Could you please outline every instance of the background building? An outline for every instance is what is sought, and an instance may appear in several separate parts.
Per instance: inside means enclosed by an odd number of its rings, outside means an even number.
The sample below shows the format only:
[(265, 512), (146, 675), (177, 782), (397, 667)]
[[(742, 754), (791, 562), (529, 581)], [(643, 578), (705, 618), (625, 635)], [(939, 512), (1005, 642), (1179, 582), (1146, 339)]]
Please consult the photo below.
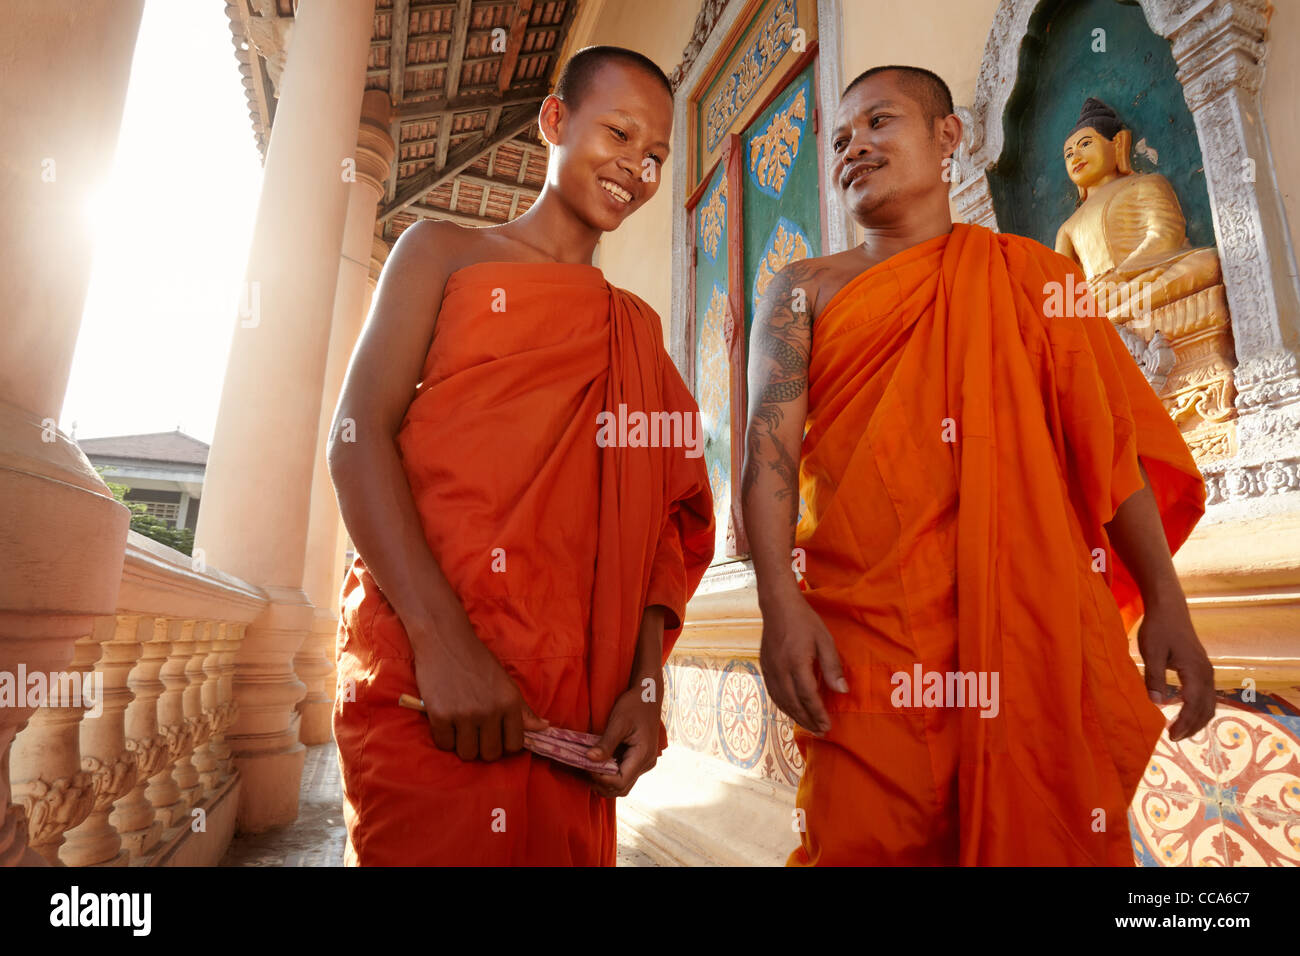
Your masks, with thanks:
[(126, 501), (144, 503), (148, 513), (176, 528), (196, 529), (209, 446), (205, 443), (178, 430), (167, 432), (82, 439), (76, 442), (93, 466), (100, 468), (108, 482), (127, 485)]

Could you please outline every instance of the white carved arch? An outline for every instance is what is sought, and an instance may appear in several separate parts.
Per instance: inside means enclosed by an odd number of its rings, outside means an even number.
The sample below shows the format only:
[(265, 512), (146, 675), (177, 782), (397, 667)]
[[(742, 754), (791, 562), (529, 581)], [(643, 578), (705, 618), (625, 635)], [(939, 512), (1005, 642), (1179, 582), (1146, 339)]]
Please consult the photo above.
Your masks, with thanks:
[[(1150, 29), (1170, 42), (1184, 96), (1195, 123), (1203, 158), (1214, 228), (1231, 315), (1238, 365), (1234, 372), (1239, 418), (1239, 452), (1234, 458), (1205, 468), (1209, 501), (1214, 504), (1275, 494), (1300, 494), (1300, 291), (1297, 287), (1295, 256), (1276, 179), (1259, 98), (1268, 46), (1269, 0), (1138, 0)], [(1001, 0), (990, 28), (972, 107), (957, 110), (968, 129), (956, 156), (958, 172), (951, 194), (960, 219), (998, 228), (985, 170), (1001, 156), (1005, 144), (1002, 118), (1018, 77), (1020, 52), (1031, 18), (1044, 0)]]

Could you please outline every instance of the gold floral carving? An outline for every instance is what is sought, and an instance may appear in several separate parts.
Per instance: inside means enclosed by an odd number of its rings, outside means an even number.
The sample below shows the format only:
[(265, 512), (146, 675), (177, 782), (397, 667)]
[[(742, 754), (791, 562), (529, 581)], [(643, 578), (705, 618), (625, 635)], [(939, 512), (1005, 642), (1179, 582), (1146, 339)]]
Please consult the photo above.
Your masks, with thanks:
[(749, 162), (751, 171), (755, 176), (759, 184), (780, 194), (788, 171), (797, 157), (802, 129), (793, 121), (807, 119), (806, 87), (799, 93), (786, 109), (773, 115), (765, 131), (751, 141)]
[(806, 258), (810, 252), (802, 235), (788, 231), (783, 224), (778, 224), (777, 233), (770, 248), (761, 260), (755, 281), (755, 301), (761, 300), (774, 276), (785, 266), (791, 262)]
[(728, 313), (726, 292), (718, 286), (714, 286), (709, 305), (704, 315), (701, 327), (699, 353), (703, 370), (698, 398), (700, 408), (709, 431), (720, 431), (725, 425), (729, 400), (729, 383), (725, 325)]
[(796, 23), (794, 0), (780, 0), (774, 6), (763, 25), (756, 42), (749, 47), (711, 97), (705, 110), (707, 149), (711, 151), (727, 132), (733, 119), (741, 113), (792, 43)]
[(725, 174), (701, 210), (700, 216), (701, 230), (701, 243), (711, 259), (716, 259), (718, 246), (725, 226), (725, 202), (728, 194), (727, 185), (728, 181)]

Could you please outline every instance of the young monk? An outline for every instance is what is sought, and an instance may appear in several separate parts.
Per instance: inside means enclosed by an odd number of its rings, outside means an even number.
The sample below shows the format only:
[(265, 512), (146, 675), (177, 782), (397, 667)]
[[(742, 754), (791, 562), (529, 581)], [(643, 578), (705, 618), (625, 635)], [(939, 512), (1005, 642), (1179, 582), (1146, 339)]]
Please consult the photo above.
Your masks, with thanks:
[[(335, 417), (328, 461), (344, 519), (358, 552), (344, 584), (338, 648), (339, 693), (333, 720), (343, 778), (349, 864), (614, 864), (616, 852), (614, 798), (626, 794), (662, 751), (662, 666), (713, 550), (712, 502), (704, 460), (697, 454), (699, 411), (663, 346), (659, 318), (640, 298), (609, 285), (590, 259), (601, 234), (615, 229), (656, 193), (673, 121), (671, 87), (660, 69), (641, 55), (619, 48), (593, 46), (572, 57), (540, 110), (539, 125), (551, 148), (547, 182), (536, 204), (512, 223), (478, 230), (424, 220), (404, 231), (383, 270), (373, 309), (353, 355)], [(616, 775), (581, 772), (523, 750), (525, 732), (549, 727), (600, 734), (586, 756), (596, 762), (617, 758)], [(622, 406), (624, 415), (664, 413), (670, 435), (606, 427)], [(403, 694), (422, 699), (428, 714), (398, 706)], [(340, 437), (346, 424), (354, 425), (355, 442)]]
[[(763, 613), (762, 670), (773, 700), (801, 726), (795, 735), (807, 764), (796, 798), (807, 824), (789, 864), (1133, 865), (1126, 811), (1161, 730), (1166, 668), (1178, 673), (1185, 702), (1170, 731), (1176, 741), (1203, 729), (1214, 710), (1213, 670), (1193, 630), (1171, 558), (1204, 511), (1203, 482), (1179, 433), (1106, 318), (1096, 316), (1086, 295), (1063, 316), (1048, 304), (1050, 290), (1085, 281), (1074, 263), (1035, 242), (951, 221), (944, 170), (962, 135), (946, 84), (925, 69), (883, 66), (857, 77), (844, 92), (833, 126), (831, 181), (865, 234), (864, 243), (843, 253), (791, 263), (775, 280), (754, 321), (743, 505)], [(800, 491), (807, 505), (797, 538), (807, 568), (797, 584), (791, 561)], [(1129, 657), (1126, 630), (1145, 611), (1137, 641), (1146, 667), (1145, 683)]]

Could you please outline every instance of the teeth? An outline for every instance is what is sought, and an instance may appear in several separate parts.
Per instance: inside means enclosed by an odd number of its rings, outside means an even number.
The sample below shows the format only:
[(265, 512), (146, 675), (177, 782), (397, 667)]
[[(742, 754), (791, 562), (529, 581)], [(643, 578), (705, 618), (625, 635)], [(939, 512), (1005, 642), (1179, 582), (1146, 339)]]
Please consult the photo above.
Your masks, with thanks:
[(603, 188), (612, 195), (626, 203), (632, 200), (632, 194), (612, 182), (603, 179), (599, 181)]

